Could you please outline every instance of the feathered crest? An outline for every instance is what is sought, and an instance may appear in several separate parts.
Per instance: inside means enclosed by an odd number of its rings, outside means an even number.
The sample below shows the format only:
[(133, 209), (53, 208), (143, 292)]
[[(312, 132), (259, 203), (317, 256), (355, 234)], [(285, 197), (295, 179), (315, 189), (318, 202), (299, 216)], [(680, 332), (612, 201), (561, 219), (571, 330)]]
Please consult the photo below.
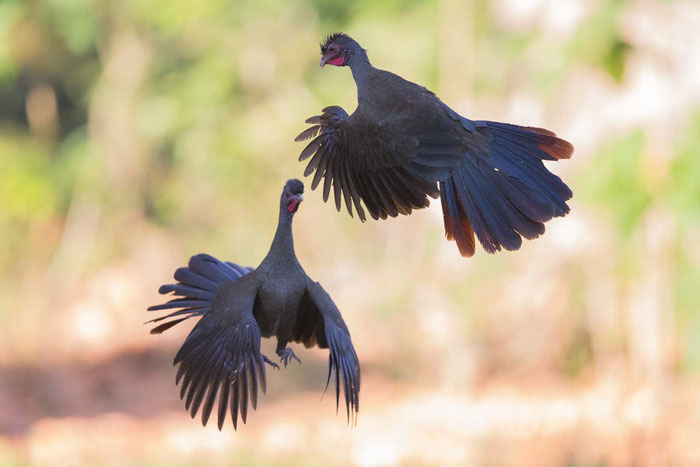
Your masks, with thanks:
[(289, 179), (286, 183), (284, 189), (285, 191), (289, 191), (293, 194), (303, 194), (304, 190), (304, 186), (302, 182), (298, 179)]
[(325, 55), (327, 49), (330, 44), (337, 41), (342, 38), (348, 38), (348, 36), (341, 32), (337, 32), (339, 33), (334, 33), (327, 36), (325, 40), (320, 44), (320, 47), (322, 55)]

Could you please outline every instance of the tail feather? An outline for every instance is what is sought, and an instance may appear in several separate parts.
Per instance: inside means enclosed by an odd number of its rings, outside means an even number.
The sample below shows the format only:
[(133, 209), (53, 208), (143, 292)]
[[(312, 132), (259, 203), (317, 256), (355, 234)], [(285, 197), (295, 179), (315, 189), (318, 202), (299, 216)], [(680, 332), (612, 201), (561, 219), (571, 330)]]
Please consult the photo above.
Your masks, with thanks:
[(455, 192), (452, 179), (449, 179), (444, 182), (439, 183), (445, 228), (446, 236), (448, 240), (454, 240), (457, 244), (460, 254), (464, 257), (471, 257), (475, 252), (475, 243), (474, 232), (461, 202)]
[(509, 249), (518, 249), (520, 245), (520, 238), (506, 224), (502, 218), (502, 214), (492, 207), (487, 195), (482, 192), (484, 185), (481, 178), (475, 171), (464, 168), (456, 169), (457, 191), (463, 201), (468, 198), (469, 202), (465, 203), (465, 210), (471, 219), (478, 219), (482, 221), (475, 224), (474, 229), (477, 237), (488, 252), (493, 253), (500, 250), (502, 245)]
[(198, 288), (205, 291), (215, 292), (218, 288), (218, 284), (204, 276), (196, 273), (186, 267), (181, 267), (174, 272), (174, 279), (183, 284)]
[(178, 283), (162, 285), (159, 289), (159, 294), (167, 294), (173, 291), (173, 296), (179, 297), (162, 304), (149, 307), (147, 311), (156, 311), (170, 309), (176, 309), (173, 312), (146, 322), (153, 323), (172, 318), (178, 318), (159, 325), (151, 330), (150, 334), (159, 334), (179, 323), (195, 316), (202, 316), (209, 312), (213, 301), (219, 288), (223, 284), (236, 280), (253, 270), (253, 268), (247, 268), (228, 262), (222, 262), (212, 256), (204, 254), (200, 254), (191, 257), (188, 266), (177, 269), (174, 274), (174, 278)]
[(498, 170), (487, 160), (482, 160), (479, 168), (481, 173), (497, 190), (500, 196), (519, 214), (519, 218), (526, 219), (519, 221), (513, 220), (512, 224), (525, 238), (532, 239), (524, 233), (533, 229), (541, 234), (544, 230), (541, 223), (551, 218), (555, 213), (546, 199), (538, 190), (534, 190), (520, 180)]
[(557, 176), (548, 171), (541, 161), (533, 161), (522, 158), (526, 151), (512, 143), (498, 140), (491, 143), (494, 150), (491, 157), (499, 170), (517, 180), (521, 182), (530, 189), (540, 191), (546, 203), (555, 205), (555, 217), (558, 211), (560, 216), (569, 212), (565, 201), (571, 198), (573, 194), (567, 185)]
[[(551, 131), (544, 134), (530, 131), (530, 127), (522, 127), (494, 122), (485, 122), (493, 138), (492, 145), (499, 147), (501, 151), (492, 151), (491, 156), (498, 158), (501, 152), (508, 153), (511, 163), (516, 161), (530, 172), (545, 185), (567, 201), (572, 195), (571, 190), (564, 184), (560, 178), (548, 171), (541, 160), (548, 160), (569, 159), (573, 153), (573, 146), (566, 141), (558, 138)], [(541, 132), (548, 130), (534, 129)], [(507, 159), (500, 162), (508, 162)]]
[[(566, 215), (570, 210), (566, 202), (572, 197), (572, 192), (560, 178), (547, 170), (542, 161), (565, 159), (571, 157), (574, 147), (548, 130), (493, 122), (474, 122), (486, 128), (492, 137), (490, 144), (491, 151), (485, 155), (465, 154), (462, 165), (454, 169), (447, 178), (439, 182), (446, 236), (456, 241), (462, 255), (469, 258), (474, 252), (474, 233), (487, 252), (494, 253), (502, 249), (515, 250), (520, 249), (522, 238), (535, 239), (545, 232), (544, 222)], [(471, 233), (471, 247), (468, 241)]]
[(243, 275), (236, 272), (236, 270), (229, 265), (207, 254), (199, 254), (190, 258), (188, 266), (191, 271), (219, 284), (234, 280)]
[[(165, 331), (185, 320), (194, 316), (201, 316), (201, 313), (193, 313), (189, 315), (189, 316), (170, 321), (157, 326), (155, 328), (151, 329), (150, 334), (160, 334)], [(163, 319), (172, 317), (175, 313), (163, 317)]]
[[(485, 249), (490, 252), (495, 252), (493, 245), (495, 240), (492, 236), (480, 211), (477, 209), (471, 196), (467, 190), (464, 182), (458, 171), (454, 171), (454, 174), (450, 180), (450, 184), (446, 184), (447, 188), (451, 184), (455, 188), (450, 192), (448, 189), (448, 196), (453, 195), (448, 198), (448, 206), (455, 204), (460, 207), (465, 214), (465, 216), (480, 242)], [(453, 228), (460, 224), (462, 220), (461, 216), (456, 219), (458, 223), (455, 223), (455, 219), (452, 220)]]
[(525, 147), (529, 146), (544, 154), (541, 154), (540, 159), (552, 160), (569, 159), (572, 155), (574, 151), (574, 147), (568, 141), (558, 138), (555, 133), (545, 129), (534, 127), (526, 127), (505, 123), (485, 121), (486, 126), (494, 136), (514, 142)]
[(211, 301), (215, 295), (215, 291), (211, 291), (205, 290), (180, 283), (176, 284), (170, 284), (161, 286), (159, 289), (159, 294), (166, 294), (173, 291), (175, 296), (184, 296), (190, 298), (206, 300)]
[[(544, 232), (543, 224), (526, 216), (517, 206), (532, 207), (534, 203), (528, 203), (526, 198), (521, 191), (516, 190), (510, 191), (506, 189), (509, 185), (502, 183), (503, 177), (494, 170), (482, 163), (473, 173), (473, 178), (477, 186), (482, 192), (491, 207), (494, 214), (500, 221), (501, 231), (495, 231), (497, 238), (504, 238), (498, 242), (508, 250), (516, 250), (520, 248), (522, 241), (520, 236), (530, 239), (536, 238)], [(535, 209), (525, 209), (527, 211), (537, 213)]]

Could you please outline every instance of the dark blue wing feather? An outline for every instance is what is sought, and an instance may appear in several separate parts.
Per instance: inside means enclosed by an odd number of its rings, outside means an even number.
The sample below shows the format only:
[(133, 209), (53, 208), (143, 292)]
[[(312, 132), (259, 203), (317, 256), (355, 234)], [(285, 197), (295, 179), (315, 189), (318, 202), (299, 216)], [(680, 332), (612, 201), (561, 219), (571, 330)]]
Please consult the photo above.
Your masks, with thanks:
[[(162, 294), (172, 293), (181, 297), (163, 304), (149, 307), (149, 311), (177, 309), (171, 313), (148, 322), (154, 322), (175, 318), (152, 329), (150, 333), (160, 333), (181, 322), (194, 316), (202, 317), (187, 337), (174, 358), (174, 364), (179, 365), (176, 377), (176, 384), (181, 384), (180, 395), (193, 418), (201, 409), (203, 426), (207, 423), (216, 403), (217, 393), (219, 400), (217, 425), (222, 428), (226, 412), (230, 408), (233, 425), (237, 428), (238, 416), (245, 424), (248, 404), (256, 409), (259, 389), (264, 393), (266, 389), (266, 375), (260, 347), (261, 332), (252, 312), (257, 290), (254, 281), (242, 279), (254, 270), (229, 262), (222, 262), (210, 255), (201, 254), (191, 257), (188, 267), (178, 269), (174, 276), (178, 283), (163, 286), (158, 290)], [(219, 293), (225, 293), (224, 304), (216, 298)]]

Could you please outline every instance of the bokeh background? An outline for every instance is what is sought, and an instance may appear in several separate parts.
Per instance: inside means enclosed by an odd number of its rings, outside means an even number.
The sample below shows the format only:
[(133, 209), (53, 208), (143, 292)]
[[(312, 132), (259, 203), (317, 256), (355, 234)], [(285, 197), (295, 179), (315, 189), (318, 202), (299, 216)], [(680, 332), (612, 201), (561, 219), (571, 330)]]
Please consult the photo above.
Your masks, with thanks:
[[(589, 0), (291, 1), (159, 0), (1, 0), (0, 11), (0, 465), (192, 464), (282, 465), (700, 465), (700, 3), (693, 0)], [(427, 86), (464, 116), (547, 127), (575, 144), (574, 158), (548, 166), (573, 187), (572, 214), (548, 223), (546, 235), (517, 251), (460, 259), (456, 246), (444, 239), (439, 202), (406, 218), (362, 224), (309, 192), (295, 222), (296, 252), (310, 275), (324, 284), (343, 312), (362, 363), (363, 385), (358, 426), (350, 430), (329, 395), (323, 399), (327, 353), (296, 348), (304, 364), (269, 374), (268, 394), (238, 433), (227, 423), (223, 432), (189, 419), (174, 384), (173, 356), (193, 323), (182, 324), (161, 336), (149, 336), (145, 308), (162, 300), (156, 291), (193, 254), (203, 252), (254, 267), (267, 252), (276, 225), (279, 194), (285, 180), (304, 172), (296, 159), (303, 146), (292, 141), (308, 117), (331, 103), (353, 110), (357, 96), (349, 69), (318, 68), (320, 39), (338, 29), (353, 35), (367, 48), (374, 64)], [(274, 342), (264, 342), (264, 351), (273, 353)]]

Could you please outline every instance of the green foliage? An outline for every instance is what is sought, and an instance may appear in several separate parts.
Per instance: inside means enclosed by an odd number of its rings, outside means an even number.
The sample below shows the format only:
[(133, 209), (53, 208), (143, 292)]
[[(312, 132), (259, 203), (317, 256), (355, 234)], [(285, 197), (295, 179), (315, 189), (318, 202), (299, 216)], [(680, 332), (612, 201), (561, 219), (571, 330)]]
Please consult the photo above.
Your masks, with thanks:
[(352, 12), (353, 2), (349, 2), (345, 0), (312, 0), (311, 3), (314, 8), (318, 13), (320, 17), (324, 19), (330, 26), (339, 26), (343, 24), (347, 24)]
[(593, 14), (589, 16), (576, 32), (570, 46), (570, 56), (571, 56), (603, 69), (619, 83), (622, 79), (624, 74), (625, 60), (631, 49), (630, 44), (624, 39), (620, 30), (619, 19), (627, 0), (605, 0)]
[(667, 192), (669, 201), (677, 215), (678, 222), (684, 224), (700, 222), (700, 114), (697, 114), (687, 129), (678, 153), (671, 163)]
[(588, 169), (583, 174), (578, 192), (583, 199), (595, 204), (605, 212), (618, 227), (621, 234), (627, 237), (631, 234), (651, 201), (652, 195), (646, 187), (642, 169), (643, 163), (644, 133), (639, 129), (606, 144), (593, 158)]
[(11, 43), (10, 41), (12, 29), (21, 11), (21, 0), (6, 0), (0, 3), (0, 92), (12, 83), (16, 76), (18, 69), (17, 65), (12, 56)]
[(685, 353), (684, 364), (686, 368), (696, 370), (700, 367), (700, 294), (697, 290), (700, 286), (700, 268), (698, 264), (698, 234), (700, 230), (700, 113), (695, 116), (686, 130), (676, 155), (671, 163), (664, 197), (670, 206), (675, 216), (675, 221), (678, 226), (676, 253), (673, 257), (677, 263), (674, 292), (675, 308), (684, 331)]
[(61, 39), (71, 54), (80, 55), (87, 53), (95, 48), (99, 35), (99, 27), (93, 4), (90, 0), (47, 0), (42, 14)]
[(594, 354), (592, 344), (591, 336), (588, 330), (584, 327), (579, 327), (574, 333), (564, 352), (562, 364), (562, 369), (563, 373), (570, 377), (576, 377), (584, 370), (592, 365)]

